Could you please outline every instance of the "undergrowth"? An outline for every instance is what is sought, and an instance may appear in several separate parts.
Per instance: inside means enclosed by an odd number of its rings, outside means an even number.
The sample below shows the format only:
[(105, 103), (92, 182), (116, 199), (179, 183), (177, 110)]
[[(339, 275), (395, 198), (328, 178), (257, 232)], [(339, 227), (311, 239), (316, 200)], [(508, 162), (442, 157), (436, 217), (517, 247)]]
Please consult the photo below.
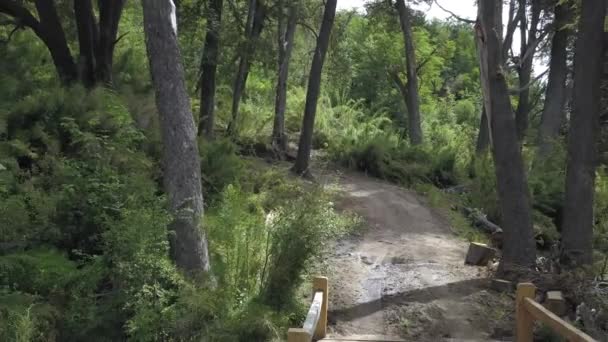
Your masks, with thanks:
[(279, 171), (254, 169), (236, 154), (237, 148), (229, 141), (201, 142), (201, 164), (207, 209), (203, 228), (208, 231), (213, 274), (203, 284), (195, 284), (183, 277), (170, 260), (167, 225), (170, 220), (161, 186), (162, 173), (155, 149), (149, 148), (156, 137), (154, 133), (135, 124), (128, 101), (109, 90), (52, 87), (26, 94), (8, 111), (0, 113), (0, 335), (2, 341), (82, 340), (101, 341), (130, 339), (135, 341), (176, 340), (264, 341), (282, 338), (287, 326), (299, 324), (305, 313), (295, 294), (311, 261), (329, 238), (349, 232), (355, 221), (334, 211), (331, 194), (319, 188), (306, 187)]

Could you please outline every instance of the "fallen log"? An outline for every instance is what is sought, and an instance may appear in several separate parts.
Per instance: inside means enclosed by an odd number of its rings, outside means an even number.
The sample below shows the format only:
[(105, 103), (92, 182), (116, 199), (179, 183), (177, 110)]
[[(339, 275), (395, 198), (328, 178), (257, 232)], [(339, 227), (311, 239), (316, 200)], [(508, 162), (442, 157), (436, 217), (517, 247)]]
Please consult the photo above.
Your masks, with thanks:
[(486, 231), (491, 234), (502, 234), (503, 232), (502, 228), (492, 222), (488, 220), (486, 216), (477, 210), (465, 207), (461, 207), (462, 212), (467, 215), (471, 219), (472, 219), (476, 227), (480, 228)]

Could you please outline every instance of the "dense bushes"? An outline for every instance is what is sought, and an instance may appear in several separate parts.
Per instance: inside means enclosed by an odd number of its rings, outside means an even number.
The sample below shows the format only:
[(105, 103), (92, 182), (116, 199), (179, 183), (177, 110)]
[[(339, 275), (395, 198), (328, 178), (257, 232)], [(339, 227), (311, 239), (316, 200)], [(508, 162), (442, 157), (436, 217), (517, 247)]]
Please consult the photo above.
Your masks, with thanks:
[[(237, 155), (235, 146), (227, 141), (201, 142), (202, 166), (205, 191), (209, 206), (206, 221), (213, 253), (214, 280), (208, 284), (195, 286), (182, 277), (168, 257), (167, 225), (170, 218), (161, 195), (159, 165), (154, 153), (148, 154), (150, 143), (145, 133), (137, 129), (124, 101), (109, 90), (53, 87), (26, 94), (0, 114), (0, 278), (0, 339), (8, 341), (53, 340), (118, 340), (128, 338), (142, 341), (213, 336), (220, 340), (265, 340), (280, 333), (276, 325), (284, 325), (300, 311), (292, 293), (300, 283), (307, 264), (328, 233), (345, 230), (351, 223), (332, 212), (328, 195), (318, 189), (310, 192), (294, 184), (277, 171), (268, 174), (250, 167)], [(285, 282), (282, 276), (288, 269), (291, 282)], [(270, 212), (275, 220), (266, 220)], [(271, 291), (279, 296), (266, 296)]]

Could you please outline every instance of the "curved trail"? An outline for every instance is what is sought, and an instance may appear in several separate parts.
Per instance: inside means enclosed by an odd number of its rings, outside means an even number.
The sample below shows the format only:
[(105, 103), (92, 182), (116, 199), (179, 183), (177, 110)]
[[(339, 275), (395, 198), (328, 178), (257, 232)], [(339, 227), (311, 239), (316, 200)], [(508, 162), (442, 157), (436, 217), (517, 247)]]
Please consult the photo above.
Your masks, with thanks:
[(426, 206), (421, 198), (413, 192), (378, 180), (355, 174), (346, 174), (331, 180), (344, 191), (344, 196), (338, 205), (340, 209), (353, 211), (363, 218), (367, 226), (361, 236), (348, 238), (337, 242), (328, 260), (331, 292), (330, 297), (330, 332), (335, 335), (369, 334), (400, 335), (418, 340), (451, 339), (486, 340), (489, 334), (481, 332), (476, 320), (482, 319), (466, 297), (483, 290), (485, 282), (482, 278), (482, 268), (463, 265), (467, 244), (455, 236), (444, 219)]

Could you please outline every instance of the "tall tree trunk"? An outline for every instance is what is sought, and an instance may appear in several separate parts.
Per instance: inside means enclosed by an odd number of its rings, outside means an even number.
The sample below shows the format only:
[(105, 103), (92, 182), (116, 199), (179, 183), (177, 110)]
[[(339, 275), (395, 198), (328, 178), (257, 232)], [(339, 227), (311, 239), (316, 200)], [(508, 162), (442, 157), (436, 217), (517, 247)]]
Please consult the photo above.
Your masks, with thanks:
[[(518, 105), (516, 111), (516, 121), (518, 137), (521, 142), (524, 137), (529, 124), (529, 114), (531, 109), (530, 96), (530, 84), (534, 55), (537, 44), (537, 29), (541, 10), (539, 0), (531, 0), (531, 15), (529, 28), (527, 28), (527, 16), (524, 14), (521, 18), (520, 32), (521, 36), (520, 57), (518, 70), (519, 82), (519, 96)], [(520, 0), (520, 4), (525, 14), (525, 7), (527, 0)]]
[(323, 65), (329, 42), (335, 16), (337, 0), (326, 0), (322, 22), (315, 49), (308, 81), (306, 100), (301, 133), (299, 141), (298, 151), (295, 163), (292, 170), (299, 175), (310, 176), (309, 164), (316, 111), (317, 104), (320, 91), (322, 71)]
[(562, 232), (562, 253), (561, 258), (563, 263), (570, 266), (582, 265), (592, 263), (593, 213), (595, 173), (597, 154), (596, 140), (598, 136), (601, 91), (600, 84), (603, 62), (603, 35), (606, 0), (587, 0), (582, 2), (581, 12), (575, 50), (574, 75), (574, 96), (573, 111), (570, 121), (570, 130), (568, 136), (568, 160), (566, 178), (566, 188)]
[(502, 225), (504, 230), (503, 255), (499, 269), (500, 273), (506, 274), (519, 267), (532, 267), (535, 263), (535, 244), (530, 209), (530, 197), (521, 153), (518, 142), (514, 114), (512, 110), (506, 81), (502, 66), (502, 0), (487, 0), (478, 2), (478, 21), (475, 27), (477, 44), (480, 58), (480, 72), (484, 103), (492, 134), (493, 152), (499, 200), (502, 214)]
[(79, 48), (78, 73), (80, 80), (85, 86), (90, 87), (95, 84), (95, 51), (98, 41), (98, 31), (91, 0), (77, 0), (73, 2), (76, 26), (78, 33)]
[(404, 39), (406, 59), (407, 87), (407, 95), (408, 123), (409, 138), (412, 145), (416, 145), (421, 144), (423, 139), (421, 125), (419, 106), (418, 84), (415, 51), (409, 8), (406, 7), (404, 0), (396, 0), (397, 8)]
[(509, 0), (509, 6), (508, 21), (506, 27), (506, 31), (503, 43), (503, 64), (507, 61), (509, 49), (511, 49), (513, 40), (513, 36), (516, 28), (521, 20), (522, 16), (525, 16), (525, 1), (523, 7), (519, 6), (516, 12), (516, 3), (521, 3), (521, 0)]
[(291, 0), (289, 0), (287, 24), (284, 24), (283, 1), (279, 1), (278, 38), (278, 49), (279, 53), (278, 64), (278, 76), (276, 89), (275, 106), (275, 114), (272, 135), (272, 145), (277, 150), (280, 157), (283, 158), (287, 149), (287, 139), (285, 133), (285, 116), (287, 92), (287, 86), (289, 66), (294, 40), (297, 18), (297, 4), (291, 3)]
[(118, 26), (124, 6), (126, 0), (104, 0), (98, 2), (99, 6), (99, 40), (96, 59), (96, 79), (101, 82), (107, 85), (112, 85), (113, 81), (112, 73), (113, 57), (114, 50), (117, 39)]
[(233, 93), (231, 114), (231, 118), (227, 130), (229, 135), (235, 134), (239, 108), (241, 98), (245, 89), (252, 58), (257, 44), (257, 41), (262, 31), (265, 18), (266, 18), (266, 7), (262, 0), (251, 0), (246, 29), (246, 41), (244, 50), (240, 57), (238, 71), (233, 86)]
[[(389, 76), (393, 81), (397, 87), (400, 93), (404, 103), (406, 110), (408, 107), (408, 90), (407, 86), (403, 81), (400, 76), (398, 70), (389, 70), (388, 72)], [(404, 126), (407, 118), (404, 114), (399, 119)], [(405, 129), (402, 134), (402, 138), (406, 136)]]
[(478, 135), (476, 145), (476, 154), (479, 155), (485, 153), (489, 147), (490, 141), (489, 126), (485, 108), (485, 106), (482, 106), (482, 110), (480, 123)]
[(178, 267), (190, 274), (209, 271), (209, 262), (207, 240), (201, 225), (203, 209), (200, 162), (196, 138), (196, 128), (191, 111), (190, 102), (185, 84), (185, 80), (177, 38), (175, 12), (175, 7), (172, 0), (143, 0), (144, 30), (152, 80), (155, 90), (156, 103), (160, 118), (163, 149), (164, 185), (169, 198), (169, 203), (175, 218), (169, 227), (174, 233), (170, 241), (173, 259)]
[(567, 55), (568, 41), (571, 31), (566, 25), (570, 19), (570, 10), (568, 4), (559, 4), (555, 6), (554, 33), (552, 40), (548, 80), (545, 98), (538, 135), (538, 148), (537, 157), (543, 158), (551, 153), (555, 140), (559, 134), (559, 130), (565, 118), (565, 106), (567, 97), (566, 92), (568, 71), (567, 60)]
[(53, 0), (36, 0), (35, 4), (38, 14), (41, 28), (39, 37), (41, 38), (49, 50), (60, 79), (65, 83), (69, 83), (77, 79), (77, 70), (67, 42), (66, 37), (56, 10), (55, 3)]
[(208, 139), (212, 139), (214, 132), (214, 113), (216, 85), (216, 73), (218, 61), (220, 42), (220, 35), (223, 0), (211, 0), (209, 3), (207, 23), (207, 28), (201, 64), (200, 97), (200, 118), (198, 134), (203, 135)]

